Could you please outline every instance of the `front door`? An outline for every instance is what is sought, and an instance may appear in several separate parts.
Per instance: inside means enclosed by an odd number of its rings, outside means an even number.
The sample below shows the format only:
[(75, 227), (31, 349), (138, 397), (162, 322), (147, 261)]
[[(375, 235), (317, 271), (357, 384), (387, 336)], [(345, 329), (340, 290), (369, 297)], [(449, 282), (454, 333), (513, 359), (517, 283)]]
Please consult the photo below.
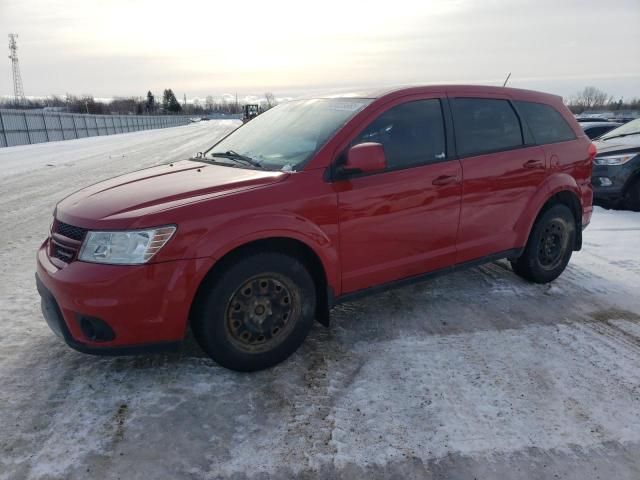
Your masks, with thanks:
[(376, 142), (384, 146), (387, 164), (386, 170), (375, 174), (353, 177), (337, 181), (340, 234), (340, 248), (343, 294), (445, 267), (455, 262), (457, 232), (460, 210), (462, 173), (459, 161), (448, 157), (443, 116), (442, 102), (437, 98), (425, 98), (390, 106), (362, 130), (351, 143)]

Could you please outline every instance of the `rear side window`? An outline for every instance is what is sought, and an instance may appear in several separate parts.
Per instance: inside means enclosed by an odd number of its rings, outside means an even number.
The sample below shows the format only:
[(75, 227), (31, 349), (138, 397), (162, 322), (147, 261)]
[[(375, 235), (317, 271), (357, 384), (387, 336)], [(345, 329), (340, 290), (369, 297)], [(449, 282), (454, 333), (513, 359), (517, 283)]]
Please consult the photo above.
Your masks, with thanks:
[(354, 145), (366, 142), (375, 142), (383, 145), (389, 170), (419, 165), (438, 161), (446, 158), (445, 140), (445, 132), (441, 104), (438, 99), (430, 99), (409, 102), (395, 106), (383, 113), (369, 124), (365, 129), (351, 144)]
[(495, 99), (463, 98), (455, 98), (452, 102), (454, 119), (456, 144), (459, 156), (466, 156), (511, 149), (523, 145), (523, 138), (519, 119), (509, 102), (505, 100)]
[(572, 129), (559, 112), (549, 105), (531, 102), (519, 101), (515, 101), (515, 105), (521, 115), (528, 126), (537, 144), (545, 144), (565, 141), (574, 140), (576, 137)]

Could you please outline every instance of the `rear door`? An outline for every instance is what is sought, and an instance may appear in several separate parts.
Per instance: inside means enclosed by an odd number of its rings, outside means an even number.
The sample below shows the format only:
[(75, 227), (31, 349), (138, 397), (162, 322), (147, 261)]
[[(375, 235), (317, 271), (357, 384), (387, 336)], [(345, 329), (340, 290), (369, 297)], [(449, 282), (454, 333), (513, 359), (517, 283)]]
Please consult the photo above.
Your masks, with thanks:
[(340, 247), (343, 294), (451, 265), (455, 260), (455, 247), (460, 209), (461, 185), (461, 169), (459, 161), (451, 156), (447, 144), (442, 100), (438, 98), (423, 98), (410, 101), (398, 101), (386, 107), (352, 139), (350, 145), (366, 142), (377, 142), (383, 145), (387, 161), (387, 170), (378, 173), (342, 179), (335, 183), (338, 198), (340, 233)]
[(457, 264), (523, 246), (517, 244), (516, 224), (526, 206), (546, 177), (546, 160), (544, 150), (534, 144), (531, 134), (524, 128), (514, 107), (507, 97), (478, 98), (470, 95), (450, 98), (453, 117), (457, 152), (462, 164), (463, 179), (462, 203), (458, 241)]

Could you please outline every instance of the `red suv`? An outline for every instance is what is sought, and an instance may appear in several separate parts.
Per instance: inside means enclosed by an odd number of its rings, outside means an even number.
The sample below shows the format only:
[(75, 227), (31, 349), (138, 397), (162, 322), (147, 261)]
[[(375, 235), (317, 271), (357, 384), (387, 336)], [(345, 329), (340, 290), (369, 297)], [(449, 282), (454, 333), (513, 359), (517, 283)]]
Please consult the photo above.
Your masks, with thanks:
[(73, 348), (87, 353), (124, 354), (175, 347), (190, 326), (202, 348), (221, 365), (244, 372), (266, 368), (286, 359), (303, 341), (315, 319), (327, 325), (332, 305), (435, 274), (503, 258), (509, 259), (517, 275), (538, 283), (553, 281), (564, 271), (573, 251), (581, 248), (583, 230), (592, 214), (591, 169), (596, 150), (559, 97), (527, 90), (474, 86), (429, 86), (291, 101), (275, 107), (237, 129), (196, 158), (134, 172), (81, 189), (57, 204), (50, 235), (38, 252), (37, 279), (44, 315), (52, 329)]

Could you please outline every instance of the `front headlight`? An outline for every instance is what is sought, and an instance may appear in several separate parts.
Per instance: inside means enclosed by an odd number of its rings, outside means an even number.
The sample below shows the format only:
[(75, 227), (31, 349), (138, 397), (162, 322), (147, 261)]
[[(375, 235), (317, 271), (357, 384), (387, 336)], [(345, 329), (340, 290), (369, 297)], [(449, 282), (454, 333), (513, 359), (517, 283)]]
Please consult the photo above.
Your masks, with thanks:
[(126, 265), (146, 263), (168, 242), (176, 230), (176, 226), (166, 226), (150, 229), (126, 231), (88, 231), (82, 245), (78, 259), (82, 261), (98, 263)]
[(631, 154), (618, 155), (608, 156), (604, 156), (595, 158), (594, 163), (596, 165), (622, 165), (626, 163), (636, 156), (636, 152)]

